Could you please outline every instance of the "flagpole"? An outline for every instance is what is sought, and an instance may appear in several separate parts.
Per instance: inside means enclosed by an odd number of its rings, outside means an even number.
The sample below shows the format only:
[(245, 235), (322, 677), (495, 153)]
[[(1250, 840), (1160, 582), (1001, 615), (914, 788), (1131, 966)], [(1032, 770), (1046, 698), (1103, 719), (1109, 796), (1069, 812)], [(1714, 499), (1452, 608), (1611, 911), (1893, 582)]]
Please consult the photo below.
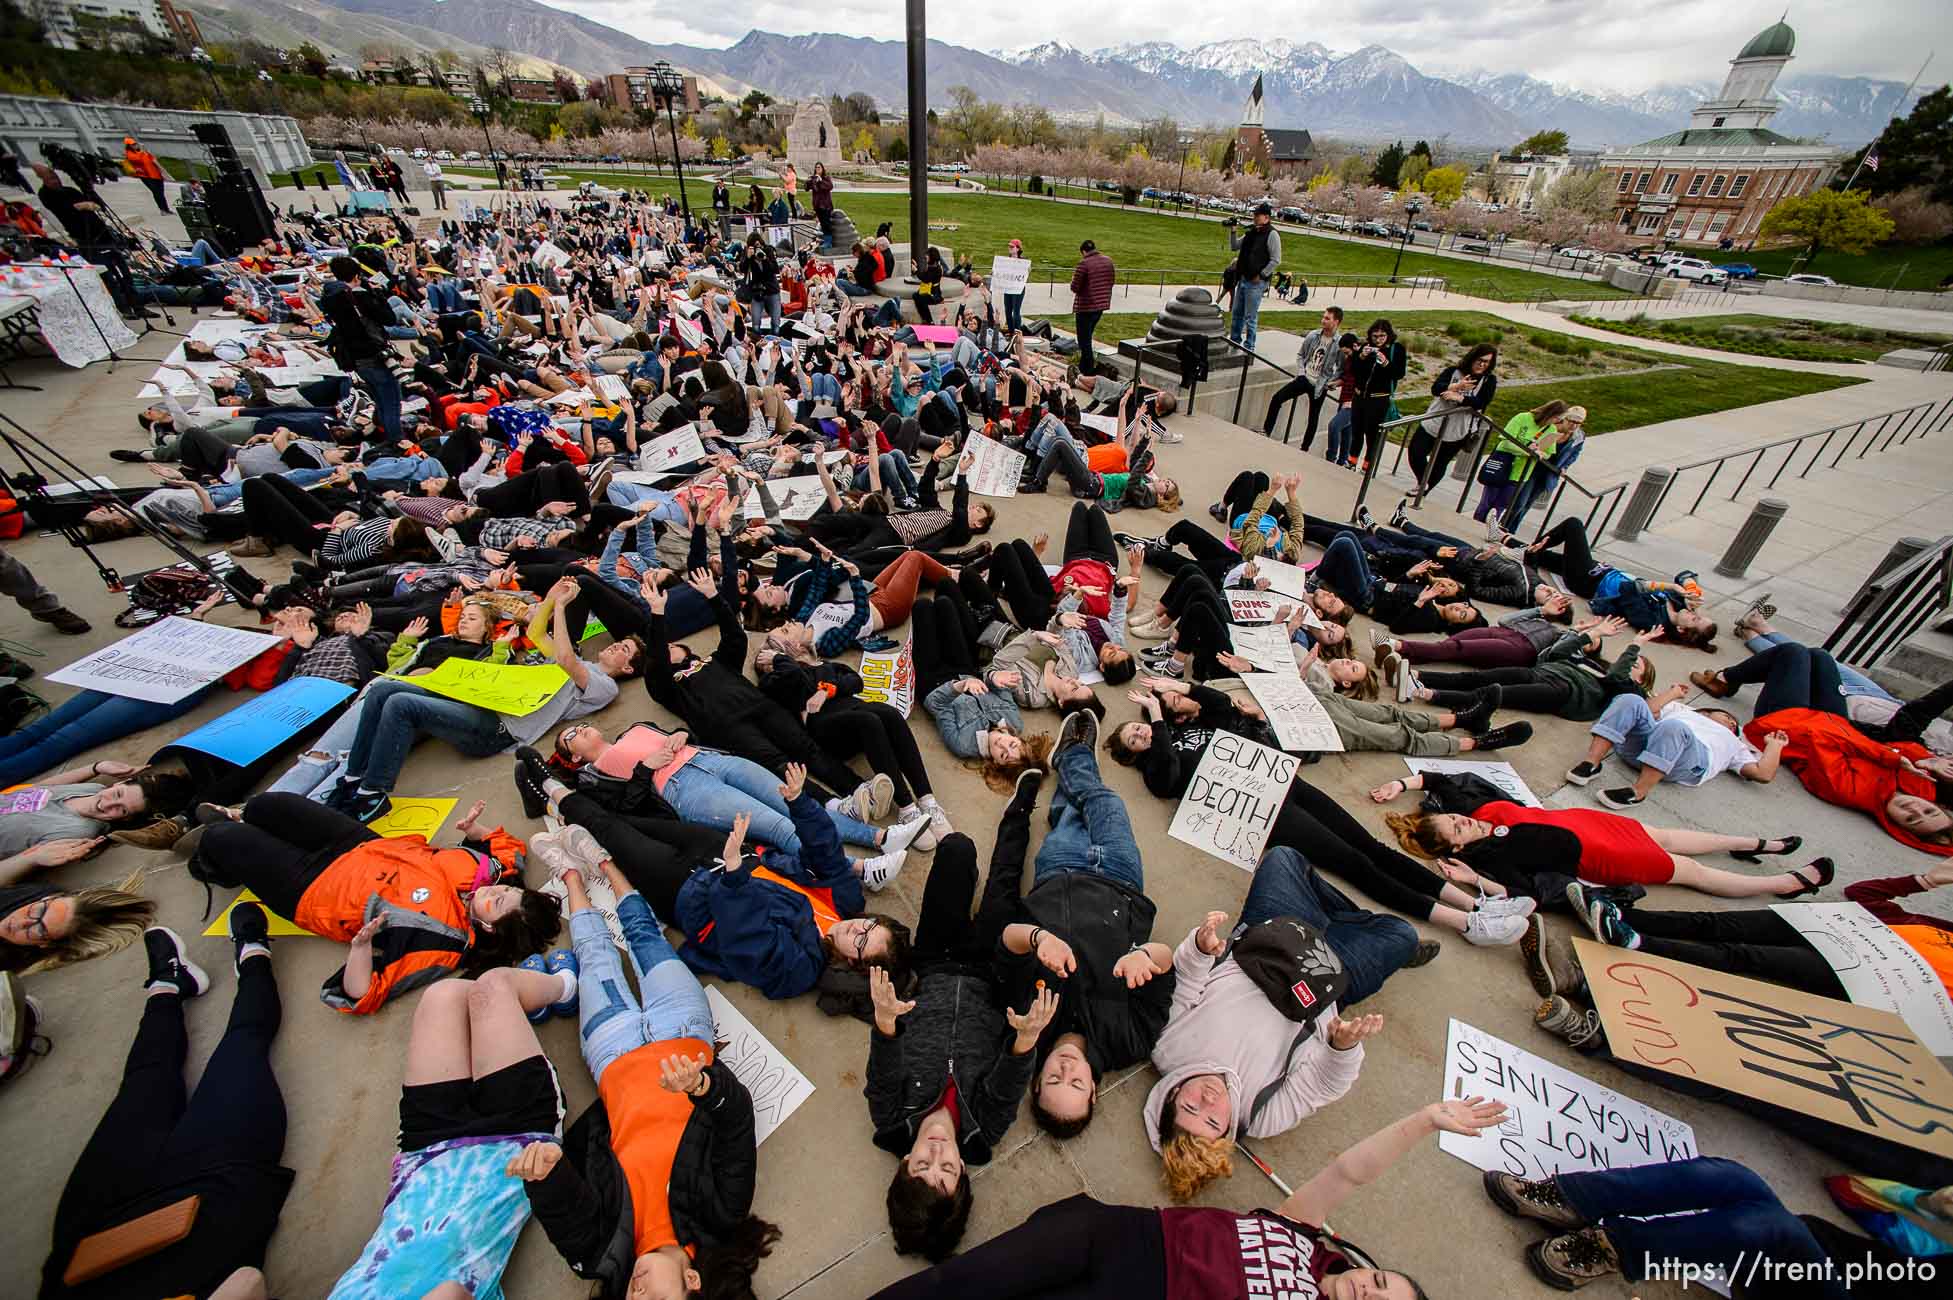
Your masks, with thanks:
[[(1899, 117), (1896, 110), (1872, 143), (1867, 146), (1851, 176), (1842, 190), (1848, 192), (1864, 169), (1868, 159), (1875, 156), (1877, 147), (1891, 121)], [(1903, 110), (1907, 99), (1920, 80), (1930, 62), (1932, 55), (1930, 52), (1902, 95), (1897, 106), (1897, 110)]]

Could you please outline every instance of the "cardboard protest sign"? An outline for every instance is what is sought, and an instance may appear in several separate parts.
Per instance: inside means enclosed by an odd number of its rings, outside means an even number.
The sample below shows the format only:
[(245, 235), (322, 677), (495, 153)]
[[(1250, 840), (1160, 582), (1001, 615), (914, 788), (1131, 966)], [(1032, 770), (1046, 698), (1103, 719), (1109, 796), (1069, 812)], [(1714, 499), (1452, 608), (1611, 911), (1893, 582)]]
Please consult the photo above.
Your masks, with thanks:
[(1344, 752), (1344, 743), (1321, 701), (1299, 676), (1277, 673), (1246, 673), (1241, 678), (1265, 714), (1283, 749), (1292, 752)]
[(353, 694), (353, 688), (342, 683), (317, 677), (294, 677), (250, 699), (173, 742), (174, 746), (197, 750), (244, 768), (299, 732)]
[(1027, 464), (1027, 457), (994, 439), (975, 434), (966, 440), (963, 451), (974, 458), (968, 473), (970, 491), (978, 495), (1006, 498), (1017, 496), (1017, 487)]
[[(769, 480), (766, 485), (768, 493), (773, 500), (783, 521), (803, 522), (811, 518), (827, 500), (824, 487), (817, 472), (799, 476)], [(742, 514), (749, 520), (763, 519), (765, 512), (756, 486), (750, 486), (741, 503)]]
[[(1307, 571), (1301, 567), (1263, 556), (1252, 561), (1253, 578), (1266, 578), (1269, 584), (1267, 590), (1299, 600), (1307, 595)], [(1251, 576), (1244, 574), (1244, 581)]]
[(1170, 836), (1250, 872), (1256, 868), (1300, 762), (1292, 756), (1227, 732), (1217, 732), (1201, 759), (1168, 827)]
[(1030, 259), (997, 255), (993, 260), (990, 276), (990, 288), (998, 295), (1020, 294), (1026, 291), (1032, 267)]
[(761, 1144), (816, 1091), (813, 1083), (736, 1008), (716, 986), (705, 987), (717, 1032), (716, 1060), (726, 1065), (751, 1095), (754, 1118), (754, 1143)]
[(1117, 417), (1113, 415), (1086, 413), (1080, 413), (1079, 422), (1086, 427), (1104, 434), (1110, 438), (1117, 438), (1120, 432)]
[(1413, 773), (1471, 774), (1489, 782), (1507, 795), (1512, 801), (1528, 807), (1538, 808), (1543, 806), (1513, 766), (1508, 762), (1441, 758), (1406, 757), (1406, 765)]
[(1449, 1025), (1443, 1080), (1447, 1096), (1480, 1096), (1506, 1104), (1508, 1117), (1500, 1126), (1473, 1137), (1441, 1132), (1439, 1148), (1484, 1171), (1499, 1170), (1531, 1181), (1564, 1172), (1584, 1172), (1690, 1159), (1699, 1154), (1690, 1125), (1453, 1018)]
[(1224, 592), (1229, 604), (1231, 622), (1238, 624), (1259, 624), (1274, 622), (1278, 609), (1293, 603), (1286, 598), (1261, 591), (1231, 588)]
[(277, 644), (281, 638), (271, 634), (210, 624), (170, 615), (47, 675), (48, 681), (156, 703), (176, 703)]
[(518, 718), (540, 709), (570, 678), (558, 665), (509, 665), (449, 658), (430, 673), (409, 678), (393, 674), (383, 675), (393, 680), (408, 681), (416, 687), (441, 696)]
[(1573, 942), (1615, 1058), (1788, 1109), (1795, 1113), (1946, 1157), (1953, 1157), (1953, 1078), (1898, 1015), (1634, 951), (1617, 949), (1577, 937)]
[(696, 424), (689, 424), (640, 445), (636, 469), (649, 473), (667, 472), (678, 466), (704, 459), (705, 450)]
[(1792, 926), (1831, 966), (1853, 1004), (1896, 1012), (1936, 1056), (1953, 1056), (1953, 1001), (1932, 965), (1892, 929), (1857, 902), (1834, 903), (1783, 903), (1771, 905), (1774, 912)]
[(1245, 659), (1261, 672), (1288, 676), (1299, 680), (1299, 670), (1294, 657), (1293, 644), (1285, 624), (1264, 624), (1253, 626), (1234, 624), (1229, 629), (1233, 653)]
[(228, 935), (228, 919), (231, 912), (244, 903), (255, 902), (265, 909), (267, 921), (267, 933), (271, 938), (308, 936), (312, 933), (273, 911), (249, 889), (245, 888), (221, 911), (202, 933), (207, 937), (220, 937)]
[(909, 717), (914, 706), (916, 685), (911, 642), (905, 640), (898, 650), (864, 653), (858, 670), (864, 684), (857, 697), (863, 700), (890, 704), (905, 718)]

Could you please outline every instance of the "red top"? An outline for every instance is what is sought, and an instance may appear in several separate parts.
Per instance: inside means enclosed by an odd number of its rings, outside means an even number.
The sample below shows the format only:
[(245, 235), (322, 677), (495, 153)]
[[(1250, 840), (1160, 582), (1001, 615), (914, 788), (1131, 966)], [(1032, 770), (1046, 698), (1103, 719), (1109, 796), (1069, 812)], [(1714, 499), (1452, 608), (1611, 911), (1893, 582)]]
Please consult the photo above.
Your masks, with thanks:
[(1098, 618), (1108, 618), (1114, 582), (1113, 571), (1104, 561), (1090, 558), (1081, 558), (1066, 562), (1052, 579), (1053, 589), (1062, 597), (1065, 593), (1065, 583), (1068, 577), (1078, 584), (1082, 612)]
[(1284, 1297), (1293, 1300), (1312, 1300), (1320, 1295), (1323, 1277), (1349, 1269), (1347, 1258), (1318, 1241), (1314, 1230), (1268, 1213), (1242, 1214), (1220, 1208), (1165, 1208), (1160, 1211), (1165, 1249), (1167, 1300), (1246, 1300), (1250, 1297)]
[(1898, 764), (1902, 756), (1917, 763), (1929, 757), (1929, 750), (1915, 742), (1888, 744), (1868, 738), (1845, 717), (1813, 709), (1792, 708), (1760, 716), (1744, 728), (1745, 739), (1759, 747), (1769, 731), (1783, 731), (1791, 738), (1781, 757), (1810, 793), (1825, 801), (1864, 812), (1877, 820), (1889, 835), (1920, 851), (1942, 856), (1953, 855), (1953, 845), (1930, 843), (1891, 821), (1886, 806), (1894, 793), (1902, 792), (1932, 801), (1937, 794), (1933, 781), (1905, 772)]
[(1667, 852), (1658, 846), (1640, 821), (1597, 809), (1573, 808), (1555, 809), (1533, 808), (1506, 801), (1497, 801), (1480, 806), (1473, 815), (1496, 826), (1547, 825), (1571, 832), (1581, 844), (1577, 873), (1583, 880), (1602, 885), (1663, 883), (1672, 878), (1673, 864)]

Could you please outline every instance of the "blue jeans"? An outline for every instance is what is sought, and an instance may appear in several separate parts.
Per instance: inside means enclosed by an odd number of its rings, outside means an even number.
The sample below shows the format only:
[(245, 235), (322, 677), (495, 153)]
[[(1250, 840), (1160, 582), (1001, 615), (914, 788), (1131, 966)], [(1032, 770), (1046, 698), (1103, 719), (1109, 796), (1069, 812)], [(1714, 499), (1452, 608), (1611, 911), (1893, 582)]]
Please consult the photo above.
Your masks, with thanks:
[(354, 373), (370, 391), (375, 403), (375, 423), (391, 443), (401, 437), (401, 414), (402, 392), (398, 379), (384, 362), (377, 361), (370, 364), (355, 366)]
[(871, 296), (874, 291), (857, 283), (851, 279), (836, 276), (835, 286), (842, 293), (850, 298)]
[(771, 332), (778, 333), (784, 324), (781, 293), (776, 292), (756, 297), (754, 304), (754, 325), (758, 325), (762, 319), (771, 322)]
[[(727, 831), (741, 812), (750, 816), (749, 836), (799, 857), (804, 850), (779, 789), (780, 779), (756, 762), (720, 751), (702, 750), (671, 775), (662, 794), (685, 820)], [(872, 847), (876, 842), (875, 828), (847, 814), (828, 813), (844, 844)]]
[(1350, 534), (1339, 534), (1330, 541), (1315, 572), (1318, 584), (1327, 587), (1360, 609), (1368, 610), (1375, 583), (1360, 544)]
[(1339, 406), (1333, 413), (1328, 426), (1326, 436), (1325, 459), (1339, 463), (1353, 454), (1355, 449), (1352, 433), (1352, 408)]
[[(1899, 699), (1867, 676), (1840, 662), (1837, 666), (1841, 692), (1847, 697), (1861, 696), (1894, 701)], [(1799, 644), (1785, 634), (1772, 632), (1749, 638), (1744, 642), (1751, 653), (1761, 653), (1776, 645)]]
[(1068, 747), (1054, 758), (1057, 785), (1051, 809), (1052, 825), (1038, 851), (1034, 866), (1034, 882), (1041, 883), (1060, 871), (1082, 871), (1108, 878), (1139, 892), (1144, 892), (1143, 864), (1123, 799), (1103, 784), (1093, 747), (1081, 744)]
[[(1625, 1277), (1634, 1282), (1654, 1272), (1666, 1261), (1720, 1266), (1726, 1274), (1746, 1256), (1778, 1266), (1797, 1263), (1821, 1266), (1809, 1276), (1820, 1279), (1826, 1254), (1805, 1224), (1788, 1210), (1761, 1178), (1743, 1165), (1725, 1158), (1700, 1158), (1600, 1172), (1558, 1174), (1554, 1180), (1567, 1202), (1586, 1220), (1601, 1227), (1619, 1255)], [(1809, 1284), (1808, 1294), (1842, 1299), (1848, 1295), (1841, 1277)], [(1778, 1294), (1777, 1288), (1765, 1285), (1756, 1294)]]
[(684, 509), (678, 502), (675, 492), (647, 485), (627, 482), (612, 481), (606, 490), (606, 498), (612, 504), (628, 509), (641, 501), (652, 501), (659, 504), (646, 517), (669, 524), (682, 525), (686, 523)]
[(161, 704), (88, 690), (79, 691), (44, 717), (0, 739), (0, 787), (16, 784), (57, 768), (68, 759), (109, 742), (182, 716), (202, 701), (212, 688), (206, 687), (173, 704)]
[(345, 765), (348, 775), (359, 779), (364, 788), (391, 791), (413, 743), (423, 733), (445, 740), (469, 757), (488, 757), (505, 751), (516, 743), (502, 725), (501, 716), (493, 711), (431, 694), (408, 682), (378, 679), (369, 686), (360, 713), (360, 722)]
[[(898, 499), (914, 501), (919, 493), (919, 483), (906, 457), (900, 453), (893, 451), (879, 455), (881, 478), (884, 488), (890, 490)], [(871, 483), (868, 467), (864, 465), (854, 471), (853, 488), (857, 491), (866, 491)]]
[[(324, 733), (296, 758), (292, 766), (271, 785), (266, 792), (294, 793), (322, 802), (344, 769), (350, 749), (358, 733), (366, 695), (371, 691), (370, 687), (352, 699)], [(314, 759), (307, 756), (314, 753), (323, 754), (324, 758)]]
[(403, 489), (432, 478), (447, 476), (449, 471), (441, 462), (430, 456), (393, 456), (376, 458), (366, 466), (364, 473), (369, 482), (377, 485), (382, 490), (397, 487)]
[(610, 1063), (646, 1045), (687, 1037), (712, 1044), (716, 1039), (716, 1027), (702, 986), (673, 950), (650, 906), (634, 890), (619, 899), (617, 914), (627, 942), (642, 1002), (633, 996), (610, 932), (600, 912), (587, 908), (570, 915), (570, 932), (579, 967), (579, 1030), (587, 1065), (597, 1083)]
[(1657, 720), (1645, 698), (1636, 693), (1625, 693), (1615, 697), (1590, 728), (1591, 734), (1612, 742), (1622, 759), (1638, 766), (1651, 767), (1664, 774), (1664, 778), (1686, 786), (1701, 785), (1708, 777), (1708, 752), (1682, 722)]
[(1343, 1007), (1354, 1005), (1373, 993), (1414, 955), (1418, 943), (1417, 932), (1402, 918), (1371, 913), (1359, 907), (1322, 876), (1295, 850), (1285, 847), (1268, 850), (1256, 870), (1239, 918), (1244, 925), (1255, 925), (1279, 916), (1296, 916), (1323, 931), (1330, 946), (1341, 959), (1351, 980), (1339, 1003)]
[(1023, 329), (1022, 309), (1025, 293), (1020, 293), (1003, 295), (1006, 328), (1014, 333)]
[(1229, 338), (1250, 350), (1254, 349), (1258, 335), (1258, 317), (1262, 300), (1268, 286), (1267, 279), (1243, 279), (1236, 284), (1233, 295), (1232, 310), (1229, 332)]
[(462, 311), (462, 296), (460, 286), (450, 277), (431, 277), (424, 292), (429, 308), (440, 314), (454, 314)]

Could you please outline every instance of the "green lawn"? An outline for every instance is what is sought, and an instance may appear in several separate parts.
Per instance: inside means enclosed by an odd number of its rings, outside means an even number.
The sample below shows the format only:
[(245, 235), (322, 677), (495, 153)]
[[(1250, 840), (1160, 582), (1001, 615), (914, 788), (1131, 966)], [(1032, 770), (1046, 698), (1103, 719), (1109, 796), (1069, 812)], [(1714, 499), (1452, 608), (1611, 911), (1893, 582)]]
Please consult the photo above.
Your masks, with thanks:
[(1622, 321), (1575, 316), (1579, 323), (1611, 332), (1745, 354), (1825, 362), (1874, 361), (1886, 352), (1903, 348), (1933, 348), (1946, 344), (1947, 337), (1818, 321), (1808, 321), (1749, 314), (1726, 314), (1661, 320), (1637, 315)]
[[(1525, 329), (1484, 312), (1392, 312), (1389, 319), (1406, 340), (1447, 340), (1451, 347), (1413, 348), (1413, 375), (1400, 388), (1399, 407), (1404, 414), (1415, 414), (1429, 404), (1428, 381), (1473, 343), (1497, 333), (1503, 359), (1510, 359), (1519, 373), (1574, 374), (1595, 370), (1660, 365), (1680, 367), (1659, 372), (1588, 378), (1500, 389), (1487, 414), (1501, 423), (1554, 397), (1588, 408), (1587, 432), (1600, 434), (1823, 391), (1864, 380), (1667, 356), (1635, 348), (1600, 345), (1554, 332)], [(1153, 319), (1144, 313), (1108, 313), (1101, 321), (1094, 338), (1104, 344), (1143, 335)], [(1319, 324), (1319, 313), (1263, 311), (1259, 328), (1302, 334)], [(1052, 316), (1053, 326), (1072, 329), (1071, 316)], [(1462, 339), (1446, 331), (1455, 324)], [(1348, 323), (1360, 330), (1367, 320)]]
[(1799, 271), (1825, 275), (1843, 284), (1877, 288), (1934, 291), (1953, 273), (1953, 240), (1931, 245), (1887, 245), (1861, 255), (1821, 251), (1812, 262), (1794, 266), (1802, 257), (1802, 246), (1753, 250), (1749, 252), (1710, 250), (1699, 253), (1713, 263), (1747, 262), (1764, 275), (1780, 276)]

